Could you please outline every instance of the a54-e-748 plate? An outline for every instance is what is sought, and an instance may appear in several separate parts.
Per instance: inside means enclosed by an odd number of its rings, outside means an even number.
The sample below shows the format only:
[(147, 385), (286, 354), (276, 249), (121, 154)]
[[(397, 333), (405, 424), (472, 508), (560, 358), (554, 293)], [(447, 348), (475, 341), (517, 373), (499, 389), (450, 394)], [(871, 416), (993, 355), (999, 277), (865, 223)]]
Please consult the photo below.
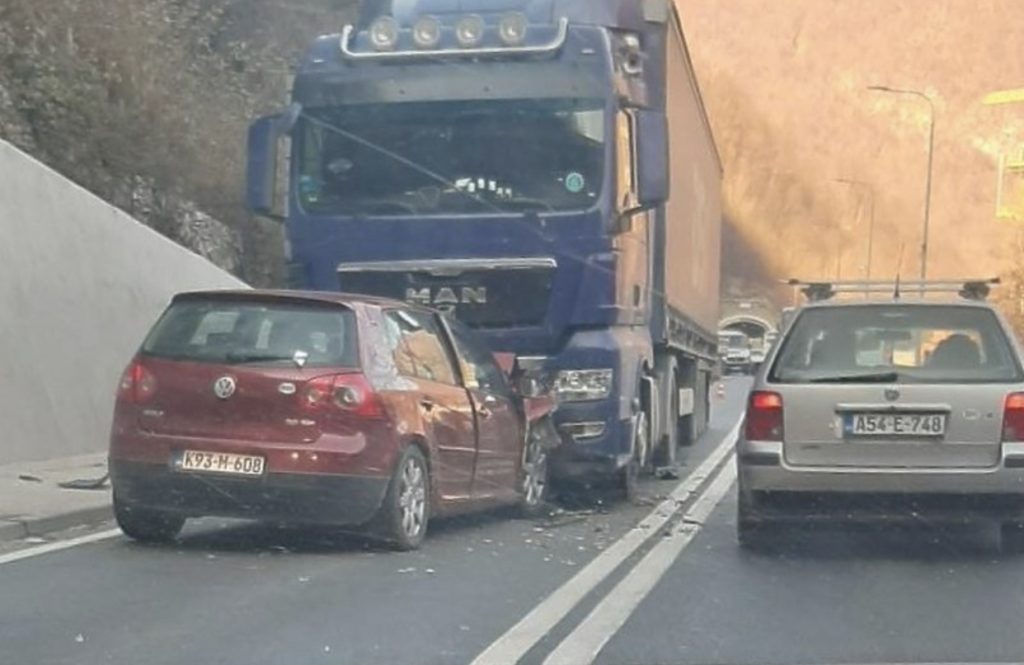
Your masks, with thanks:
[(845, 415), (843, 419), (844, 436), (861, 437), (942, 437), (946, 432), (946, 416), (942, 414), (895, 414), (855, 413)]
[(266, 460), (260, 456), (187, 450), (182, 453), (176, 467), (181, 471), (225, 474), (247, 476), (259, 476), (263, 474)]

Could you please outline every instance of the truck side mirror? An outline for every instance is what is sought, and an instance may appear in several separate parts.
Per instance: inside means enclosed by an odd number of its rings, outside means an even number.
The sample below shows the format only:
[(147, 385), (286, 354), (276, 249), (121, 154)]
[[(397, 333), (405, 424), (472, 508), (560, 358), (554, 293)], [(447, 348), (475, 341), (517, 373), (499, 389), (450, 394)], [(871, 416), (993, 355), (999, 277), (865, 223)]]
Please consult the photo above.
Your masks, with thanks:
[(634, 139), (636, 143), (635, 151), (637, 164), (636, 169), (636, 194), (639, 205), (644, 208), (656, 207), (668, 200), (670, 187), (669, 140), (667, 119), (664, 114), (650, 110), (636, 109), (634, 113)]
[(282, 137), (291, 132), (302, 113), (302, 106), (294, 103), (285, 112), (260, 118), (251, 124), (248, 131), (247, 150), (246, 205), (251, 213), (272, 218), (280, 218), (276, 198), (278, 179), (279, 147)]
[(272, 217), (275, 212), (279, 136), (277, 127), (280, 123), (281, 115), (261, 117), (250, 125), (248, 132), (247, 151), (247, 178), (246, 203), (249, 210), (254, 214)]

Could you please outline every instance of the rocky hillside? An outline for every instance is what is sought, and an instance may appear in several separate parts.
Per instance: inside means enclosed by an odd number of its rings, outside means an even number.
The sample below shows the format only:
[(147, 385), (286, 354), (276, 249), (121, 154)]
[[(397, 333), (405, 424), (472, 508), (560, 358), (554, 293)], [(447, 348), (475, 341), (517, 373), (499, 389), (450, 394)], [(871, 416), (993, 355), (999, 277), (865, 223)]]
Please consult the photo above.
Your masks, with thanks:
[(353, 0), (3, 0), (0, 4), (0, 135), (158, 230), (253, 283), (264, 284), (279, 281), (282, 240), (277, 226), (250, 221), (241, 205), (245, 129), (250, 118), (282, 104), (290, 70), (302, 48), (317, 34), (341, 27)]

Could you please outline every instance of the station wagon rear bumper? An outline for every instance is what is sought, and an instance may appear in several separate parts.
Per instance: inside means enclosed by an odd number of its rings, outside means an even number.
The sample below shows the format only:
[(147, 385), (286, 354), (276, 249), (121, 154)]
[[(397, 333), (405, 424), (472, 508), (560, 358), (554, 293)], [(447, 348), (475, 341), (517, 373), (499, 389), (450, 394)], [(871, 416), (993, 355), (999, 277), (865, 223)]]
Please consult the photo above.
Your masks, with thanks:
[(996, 466), (967, 468), (835, 467), (792, 466), (786, 463), (780, 442), (751, 442), (741, 440), (737, 448), (737, 460), (741, 487), (747, 491), (844, 494), (943, 495), (947, 496), (1000, 495), (1015, 497), (1024, 503), (1024, 443), (1004, 444), (999, 462)]
[(110, 459), (111, 482), (118, 500), (127, 504), (162, 510), (191, 517), (214, 516), (267, 520), (299, 524), (350, 525), (363, 524), (372, 518), (382, 503), (389, 481), (387, 477), (352, 475), (269, 473), (254, 478), (185, 473), (172, 470), (166, 465)]

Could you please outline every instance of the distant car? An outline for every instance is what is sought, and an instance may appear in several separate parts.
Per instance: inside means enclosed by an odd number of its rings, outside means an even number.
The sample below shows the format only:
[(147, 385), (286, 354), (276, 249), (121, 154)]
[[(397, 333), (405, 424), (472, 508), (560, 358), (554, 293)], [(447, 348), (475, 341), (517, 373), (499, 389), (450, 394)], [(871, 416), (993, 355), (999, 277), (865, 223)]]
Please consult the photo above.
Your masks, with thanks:
[(750, 368), (751, 372), (756, 372), (764, 361), (766, 356), (766, 350), (763, 348), (753, 348), (750, 352)]
[(212, 514), (298, 524), (365, 525), (403, 550), (421, 544), (430, 517), (503, 504), (518, 504), (527, 512), (539, 510), (547, 492), (547, 450), (558, 442), (549, 418), (552, 400), (519, 396), (497, 360), (511, 367), (509, 356), (497, 357), (466, 327), (433, 311), (393, 301), (325, 293), (239, 291), (185, 293), (174, 298), (123, 375), (117, 397), (109, 450), (115, 516), (124, 533), (143, 542), (174, 539), (187, 518)]
[(723, 375), (738, 374), (749, 374), (752, 369), (752, 351), (749, 337), (741, 332), (734, 330), (721, 330), (718, 335), (719, 359)]
[(739, 482), (738, 537), (742, 545), (757, 545), (775, 522), (847, 519), (861, 520), (936, 520), (979, 515), (1002, 522), (1005, 542), (1018, 548), (1024, 523), (1024, 381), (1020, 350), (1009, 328), (993, 308), (976, 298), (947, 301), (894, 299), (846, 302), (827, 298), (800, 308), (768, 359), (769, 367), (754, 384), (738, 449)]

